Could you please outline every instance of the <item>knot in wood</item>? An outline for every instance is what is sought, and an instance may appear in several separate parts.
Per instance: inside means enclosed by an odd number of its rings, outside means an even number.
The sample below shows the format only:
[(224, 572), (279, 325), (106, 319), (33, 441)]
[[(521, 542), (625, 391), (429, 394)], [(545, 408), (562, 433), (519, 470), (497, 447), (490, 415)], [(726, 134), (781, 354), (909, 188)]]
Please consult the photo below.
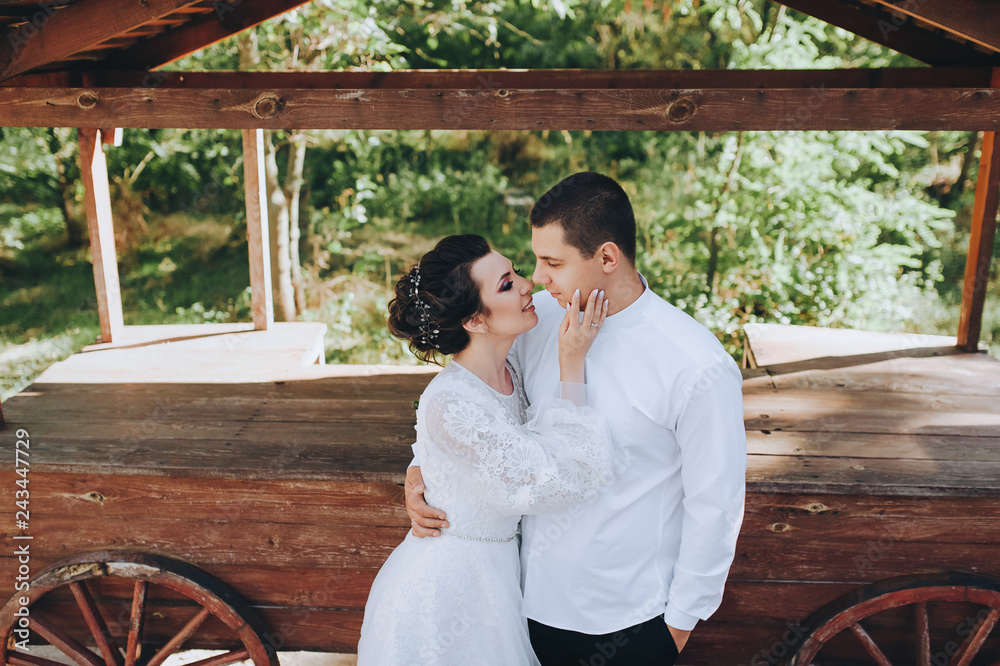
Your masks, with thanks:
[(105, 497), (100, 493), (96, 491), (92, 491), (87, 493), (85, 497), (89, 500), (101, 504), (103, 504)]
[(809, 512), (814, 513), (819, 513), (824, 512), (829, 509), (827, 506), (821, 503), (812, 503), (806, 507)]
[(777, 533), (783, 532), (791, 529), (790, 525), (784, 523), (775, 523), (769, 526), (770, 530)]
[(668, 105), (666, 112), (666, 116), (669, 121), (675, 123), (681, 123), (690, 120), (695, 114), (697, 110), (697, 104), (691, 97), (680, 97)]
[(98, 104), (99, 98), (95, 93), (87, 91), (80, 94), (77, 100), (77, 105), (82, 109), (92, 109)]
[(510, 91), (506, 89), (500, 89), (496, 91), (496, 95), (501, 98), (505, 98), (509, 96), (510, 95)]
[(253, 113), (257, 118), (264, 119), (274, 118), (281, 113), (285, 106), (285, 101), (276, 95), (270, 94), (264, 94), (253, 104)]

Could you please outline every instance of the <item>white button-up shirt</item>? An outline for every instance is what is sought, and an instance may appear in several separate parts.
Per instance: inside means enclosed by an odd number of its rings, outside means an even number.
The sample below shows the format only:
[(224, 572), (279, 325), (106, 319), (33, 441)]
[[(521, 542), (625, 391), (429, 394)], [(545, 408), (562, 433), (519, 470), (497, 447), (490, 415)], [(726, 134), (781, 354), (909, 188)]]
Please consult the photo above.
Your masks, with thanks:
[[(642, 278), (645, 290), (635, 302), (607, 318), (586, 359), (587, 402), (606, 416), (614, 444), (627, 450), (631, 466), (592, 502), (562, 512), (523, 517), (521, 553), (525, 616), (545, 625), (590, 634), (612, 633), (662, 615), (668, 624), (681, 630), (693, 629), (698, 619), (707, 619), (720, 605), (744, 511), (746, 456), (740, 369), (713, 334), (691, 317), (654, 294)], [(558, 330), (565, 312), (547, 292), (533, 297), (540, 323), (517, 339), (512, 350), (521, 367), (528, 399), (532, 402), (543, 396), (559, 395)]]

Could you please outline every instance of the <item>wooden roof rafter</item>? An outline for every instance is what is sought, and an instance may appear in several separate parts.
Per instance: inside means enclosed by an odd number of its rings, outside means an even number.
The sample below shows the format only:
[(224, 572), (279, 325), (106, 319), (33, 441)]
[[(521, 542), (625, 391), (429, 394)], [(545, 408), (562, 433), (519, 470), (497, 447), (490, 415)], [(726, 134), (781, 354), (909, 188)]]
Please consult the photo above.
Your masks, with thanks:
[(21, 73), (39, 69), (79, 53), (86, 52), (101, 44), (196, 3), (201, 0), (148, 0), (125, 3), (118, 0), (88, 0), (57, 9), (55, 3), (41, 6), (46, 9), (12, 30), (0, 42), (0, 81)]
[(138, 42), (123, 51), (118, 62), (128, 62), (133, 67), (156, 69), (254, 26), (309, 2), (309, 0), (233, 0), (229, 3), (219, 2), (214, 4), (212, 13), (201, 16), (195, 20), (179, 25), (152, 38)]
[[(1000, 65), (1000, 29), (990, 38), (980, 29), (969, 28), (968, 22), (978, 20), (996, 9), (988, 10), (982, 0), (829, 0), (778, 0), (785, 6), (851, 32), (870, 41), (934, 66), (957, 66)], [(980, 21), (987, 29), (999, 20), (999, 16)], [(949, 16), (958, 23), (953, 25), (947, 22)]]
[(987, 0), (867, 0), (896, 14), (897, 18), (892, 22), (894, 28), (910, 19), (916, 19), (957, 37), (965, 39), (995, 52), (1000, 51), (1000, 9), (995, 2)]

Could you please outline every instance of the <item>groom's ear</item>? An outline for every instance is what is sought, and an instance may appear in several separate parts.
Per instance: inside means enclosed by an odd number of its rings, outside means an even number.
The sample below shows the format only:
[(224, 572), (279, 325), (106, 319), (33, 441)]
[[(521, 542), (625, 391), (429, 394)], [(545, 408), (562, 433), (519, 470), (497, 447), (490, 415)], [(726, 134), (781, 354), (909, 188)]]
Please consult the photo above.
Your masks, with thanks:
[(600, 259), (602, 271), (608, 275), (615, 270), (621, 265), (623, 257), (621, 249), (614, 242), (608, 241), (601, 245), (595, 254)]

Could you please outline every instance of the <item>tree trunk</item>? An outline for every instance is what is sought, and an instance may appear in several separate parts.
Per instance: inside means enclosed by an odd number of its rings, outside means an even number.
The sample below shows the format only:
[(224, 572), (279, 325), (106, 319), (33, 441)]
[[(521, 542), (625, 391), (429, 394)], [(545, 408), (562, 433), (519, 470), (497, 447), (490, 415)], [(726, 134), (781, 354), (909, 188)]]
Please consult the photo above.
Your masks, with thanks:
[(303, 174), (307, 144), (305, 134), (298, 132), (290, 136), (290, 147), (285, 189), (285, 197), (288, 203), (289, 215), (289, 242), (291, 273), (291, 279), (297, 311), (301, 314), (306, 308), (305, 295), (302, 274), (299, 248), (301, 235), (300, 211), (301, 201), (301, 192), (304, 181)]
[[(275, 321), (287, 322), (296, 320), (297, 314), (290, 269), (291, 263), (289, 248), (289, 209), (284, 190), (280, 187), (277, 163), (277, 150), (273, 141), (273, 131), (264, 131), (265, 181), (267, 198), (272, 291)], [(241, 70), (254, 70), (260, 67), (260, 55), (257, 37), (255, 30), (241, 32), (237, 38)]]
[(62, 128), (53, 128), (51, 132), (49, 144), (56, 162), (57, 182), (60, 194), (60, 208), (62, 213), (67, 234), (67, 243), (69, 247), (78, 248), (85, 246), (89, 238), (87, 223), (82, 214), (76, 196), (76, 177), (68, 172), (68, 167), (73, 165), (76, 146), (76, 141), (70, 130)]
[(265, 162), (265, 175), (268, 203), (269, 235), (274, 313), (276, 321), (295, 321), (297, 313), (291, 276), (290, 233), (289, 234), (290, 220), (288, 200), (278, 182), (277, 149), (274, 145), (272, 131), (264, 131)]

